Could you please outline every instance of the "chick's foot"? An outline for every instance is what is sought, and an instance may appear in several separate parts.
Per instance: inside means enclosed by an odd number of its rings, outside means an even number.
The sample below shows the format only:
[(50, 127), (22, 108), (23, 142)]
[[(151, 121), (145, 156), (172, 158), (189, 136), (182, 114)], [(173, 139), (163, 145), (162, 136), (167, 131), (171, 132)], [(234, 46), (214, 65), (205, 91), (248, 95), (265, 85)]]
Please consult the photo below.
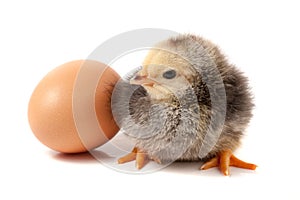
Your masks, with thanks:
[(147, 154), (142, 150), (136, 147), (132, 150), (132, 152), (126, 155), (125, 156), (118, 159), (118, 163), (121, 164), (136, 160), (136, 168), (138, 169), (142, 169), (140, 168), (144, 167), (147, 162), (149, 158)]
[(235, 167), (247, 169), (251, 170), (255, 170), (257, 166), (255, 164), (247, 163), (239, 159), (233, 155), (231, 150), (223, 150), (225, 151), (221, 151), (218, 156), (215, 157), (203, 164), (200, 169), (203, 170), (209, 169), (215, 167), (219, 167), (220, 171), (226, 176), (230, 175), (229, 170), (229, 166), (233, 166)]

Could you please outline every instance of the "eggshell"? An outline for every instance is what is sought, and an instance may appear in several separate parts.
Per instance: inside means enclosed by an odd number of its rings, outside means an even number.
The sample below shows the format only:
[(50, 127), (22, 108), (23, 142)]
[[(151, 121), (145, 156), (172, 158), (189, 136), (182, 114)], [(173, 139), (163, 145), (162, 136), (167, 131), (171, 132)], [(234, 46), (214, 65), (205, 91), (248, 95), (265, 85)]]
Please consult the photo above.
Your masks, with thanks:
[(30, 126), (35, 136), (45, 145), (54, 150), (65, 153), (77, 153), (86, 151), (102, 145), (114, 136), (118, 132), (119, 128), (113, 118), (110, 105), (110, 99), (114, 84), (118, 81), (120, 77), (113, 69), (102, 63), (90, 60), (79, 60), (66, 63), (56, 68), (46, 75), (40, 82), (35, 89), (30, 99), (28, 110), (28, 117)]

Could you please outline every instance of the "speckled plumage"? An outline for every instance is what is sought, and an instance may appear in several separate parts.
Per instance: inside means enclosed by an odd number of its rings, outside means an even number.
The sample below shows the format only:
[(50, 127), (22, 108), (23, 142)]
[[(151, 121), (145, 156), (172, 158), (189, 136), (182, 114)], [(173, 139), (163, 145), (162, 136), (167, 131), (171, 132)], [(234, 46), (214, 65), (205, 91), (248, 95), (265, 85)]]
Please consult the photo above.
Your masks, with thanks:
[[(112, 107), (116, 121), (128, 136), (136, 141), (136, 146), (146, 152), (151, 157), (157, 158), (164, 162), (179, 160), (184, 161), (190, 161), (205, 160), (213, 157), (221, 151), (225, 149), (230, 149), (233, 151), (239, 146), (241, 138), (252, 116), (251, 112), (253, 107), (251, 94), (249, 90), (247, 78), (234, 66), (229, 63), (216, 45), (200, 37), (192, 35), (181, 35), (161, 42), (149, 54), (145, 61), (147, 65), (151, 64), (158, 65), (170, 65), (182, 72), (187, 82), (186, 86), (178, 84), (178, 88), (172, 89), (172, 93), (162, 98), (155, 98), (149, 94), (150, 89), (146, 87), (129, 84), (128, 80), (134, 76), (136, 72), (134, 72), (124, 80), (120, 81), (117, 85), (113, 95)], [(151, 63), (160, 56), (161, 63)]]

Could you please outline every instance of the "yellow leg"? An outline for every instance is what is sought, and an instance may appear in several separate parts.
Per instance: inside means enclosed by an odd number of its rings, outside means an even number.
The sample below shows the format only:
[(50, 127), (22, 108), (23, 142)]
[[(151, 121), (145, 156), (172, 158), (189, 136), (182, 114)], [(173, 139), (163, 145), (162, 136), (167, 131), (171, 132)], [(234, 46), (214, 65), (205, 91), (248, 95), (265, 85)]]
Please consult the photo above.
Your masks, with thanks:
[(257, 166), (255, 164), (247, 163), (237, 158), (233, 155), (231, 150), (224, 150), (219, 153), (219, 155), (204, 163), (200, 169), (203, 170), (210, 169), (210, 168), (219, 166), (220, 171), (226, 176), (227, 176), (230, 174), (229, 170), (229, 166), (233, 166), (235, 167), (247, 169), (251, 170), (255, 170)]
[(202, 170), (210, 169), (211, 168), (216, 167), (220, 164), (219, 163), (218, 157), (215, 157), (213, 158), (202, 165), (200, 168)]
[(139, 169), (140, 169), (145, 166), (145, 165), (147, 161), (147, 154), (142, 151), (139, 151), (138, 149), (136, 156), (136, 168)]
[(132, 150), (132, 152), (126, 155), (125, 156), (118, 159), (118, 163), (121, 164), (132, 161), (136, 160), (136, 168), (139, 169), (140, 169), (145, 166), (146, 162), (147, 164), (148, 157), (146, 153), (136, 147)]
[(135, 147), (132, 151), (132, 152), (126, 155), (125, 156), (118, 159), (118, 164), (121, 164), (132, 161), (136, 159), (137, 148)]

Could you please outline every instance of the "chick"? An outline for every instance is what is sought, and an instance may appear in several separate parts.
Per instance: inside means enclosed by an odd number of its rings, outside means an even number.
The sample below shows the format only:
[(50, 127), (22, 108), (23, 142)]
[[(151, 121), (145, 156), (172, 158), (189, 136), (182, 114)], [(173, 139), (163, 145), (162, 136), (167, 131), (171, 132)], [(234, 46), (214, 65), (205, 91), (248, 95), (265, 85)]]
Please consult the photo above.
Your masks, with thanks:
[[(129, 77), (129, 83), (125, 80), (121, 85), (122, 90), (118, 94), (118, 102), (113, 102), (118, 123), (129, 137), (135, 140), (136, 144), (132, 152), (118, 160), (119, 164), (136, 160), (136, 167), (140, 170), (145, 164), (147, 159), (151, 159), (159, 163), (175, 161), (205, 161), (201, 168), (203, 170), (219, 166), (221, 172), (225, 175), (229, 175), (229, 166), (232, 166), (254, 170), (256, 165), (244, 162), (235, 157), (232, 152), (237, 149), (247, 126), (252, 116), (253, 103), (251, 94), (249, 90), (247, 79), (239, 70), (228, 62), (217, 46), (209, 41), (197, 36), (188, 34), (173, 37), (161, 42), (151, 49), (145, 59), (141, 68)], [(124, 100), (126, 95), (130, 95), (128, 104)]]

